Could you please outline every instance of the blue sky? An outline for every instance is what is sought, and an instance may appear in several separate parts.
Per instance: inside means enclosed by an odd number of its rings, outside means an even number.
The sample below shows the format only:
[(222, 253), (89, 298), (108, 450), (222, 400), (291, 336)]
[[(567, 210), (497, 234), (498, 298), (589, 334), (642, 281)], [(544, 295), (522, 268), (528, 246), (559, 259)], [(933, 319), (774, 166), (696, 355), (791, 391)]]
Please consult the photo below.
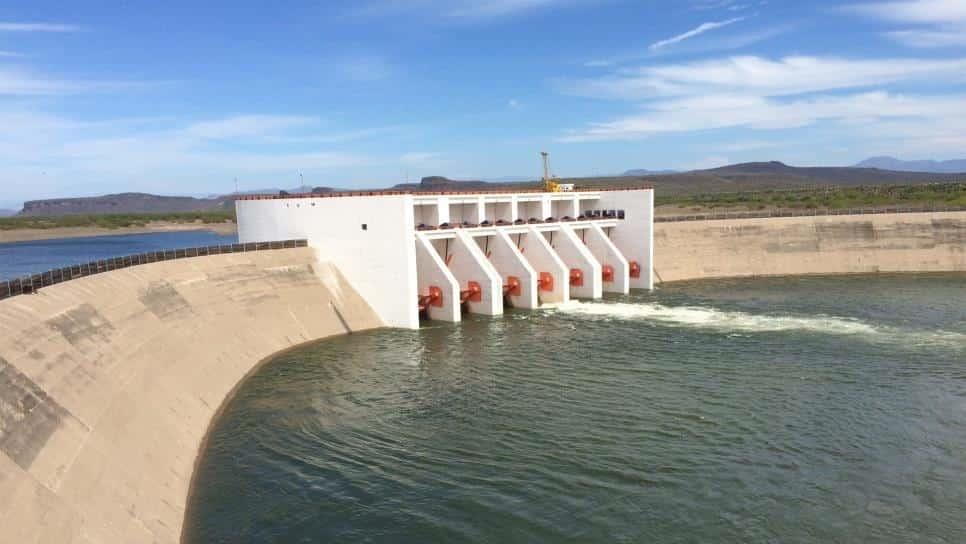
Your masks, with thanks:
[(242, 189), (298, 186), (301, 171), (307, 184), (343, 187), (379, 187), (435, 173), (463, 179), (539, 174), (538, 151), (551, 150), (556, 174), (571, 176), (617, 173), (630, 168), (689, 169), (753, 160), (779, 160), (798, 165), (845, 165), (882, 153), (910, 159), (966, 157), (966, 0), (815, 2), (744, 0), (643, 1), (639, 0), (359, 0), (351, 2), (50, 2), (34, 0), (0, 6), (0, 208), (26, 199), (138, 191), (180, 195), (232, 192), (235, 178)]

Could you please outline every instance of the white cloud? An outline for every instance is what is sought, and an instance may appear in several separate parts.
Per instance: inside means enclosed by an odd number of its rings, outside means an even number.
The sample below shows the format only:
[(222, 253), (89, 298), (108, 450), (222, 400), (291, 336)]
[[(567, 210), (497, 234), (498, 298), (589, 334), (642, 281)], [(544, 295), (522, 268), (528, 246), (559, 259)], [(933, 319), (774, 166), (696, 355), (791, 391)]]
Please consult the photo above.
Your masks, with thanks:
[(884, 33), (888, 37), (907, 46), (921, 48), (966, 46), (966, 0), (903, 0), (890, 2), (859, 4), (847, 6), (843, 10), (880, 20), (914, 26)]
[(966, 3), (962, 0), (903, 0), (887, 2), (856, 4), (845, 6), (845, 10), (860, 14), (869, 16), (888, 21), (903, 23), (932, 24), (945, 24), (958, 22), (962, 23), (966, 22)]
[(565, 92), (598, 98), (638, 99), (668, 96), (698, 95), (708, 93), (744, 93), (766, 96), (792, 95), (820, 91), (867, 87), (931, 77), (941, 77), (948, 81), (966, 81), (966, 59), (855, 59), (797, 56), (773, 60), (752, 56), (737, 56), (728, 58), (687, 63), (657, 65), (623, 70), (598, 78), (580, 80), (563, 85)]
[(743, 16), (722, 21), (714, 22), (706, 22), (701, 24), (693, 29), (678, 35), (650, 44), (649, 49), (653, 51), (666, 47), (700, 35), (710, 31), (730, 25), (741, 21), (745, 19)]
[(781, 24), (710, 39), (701, 40), (667, 49), (653, 49), (647, 48), (646, 53), (637, 52), (609, 58), (599, 58), (584, 62), (583, 66), (591, 68), (605, 68), (630, 64), (648, 58), (653, 58), (670, 54), (693, 54), (717, 51), (724, 51), (744, 48), (776, 37), (791, 32), (796, 26), (792, 24)]
[(6, 95), (21, 96), (45, 96), (74, 94), (88, 92), (107, 92), (125, 89), (133, 89), (147, 87), (162, 84), (160, 82), (112, 81), (67, 80), (41, 75), (27, 70), (0, 66), (0, 96)]
[(896, 41), (911, 47), (929, 48), (938, 47), (966, 46), (966, 28), (958, 29), (951, 29), (923, 30), (910, 30), (892, 31), (885, 34)]
[[(5, 164), (0, 174), (0, 183), (6, 198), (21, 199), (138, 190), (165, 193), (217, 192), (217, 180), (237, 176), (242, 180), (256, 180), (251, 187), (270, 185), (277, 179), (300, 170), (305, 172), (307, 182), (313, 176), (320, 178), (336, 171), (378, 164), (380, 159), (357, 153), (318, 148), (316, 142), (291, 142), (278, 146), (266, 138), (280, 136), (310, 139), (317, 136), (310, 131), (317, 130), (315, 118), (298, 116), (246, 115), (188, 123), (172, 124), (170, 119), (154, 119), (87, 122), (42, 113), (0, 109), (0, 163)], [(232, 189), (226, 184), (225, 193)]]
[(12, 22), (0, 22), (0, 32), (52, 32), (56, 33), (75, 32), (82, 30), (79, 26), (69, 24), (47, 23), (34, 23)]
[(0, 57), (11, 58), (16, 58), (23, 57), (23, 55), (22, 54), (10, 51), (6, 51), (0, 50)]
[[(829, 121), (854, 125), (865, 125), (883, 120), (905, 119), (927, 124), (957, 118), (966, 122), (966, 113), (961, 106), (966, 100), (966, 95), (904, 96), (879, 91), (859, 94), (827, 96), (790, 100), (744, 95), (712, 95), (671, 99), (654, 102), (642, 113), (626, 116), (609, 122), (595, 123), (566, 135), (560, 140), (567, 142), (630, 140), (661, 134), (703, 131), (728, 128), (743, 128), (757, 130), (772, 130), (798, 128), (822, 121)], [(960, 132), (966, 138), (966, 123)]]
[(516, 99), (510, 99), (507, 104), (507, 106), (511, 109), (516, 110), (521, 108), (522, 106), (520, 102)]
[(0, 95), (49, 95), (68, 94), (83, 91), (89, 84), (43, 77), (18, 69), (0, 67)]

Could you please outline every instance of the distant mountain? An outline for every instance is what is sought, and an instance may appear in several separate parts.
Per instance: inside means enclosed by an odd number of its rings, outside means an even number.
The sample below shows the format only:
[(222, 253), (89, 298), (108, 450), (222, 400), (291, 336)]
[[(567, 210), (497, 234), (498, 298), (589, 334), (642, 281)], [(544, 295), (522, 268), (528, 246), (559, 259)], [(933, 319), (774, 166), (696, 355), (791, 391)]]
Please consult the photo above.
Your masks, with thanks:
[(908, 184), (957, 181), (956, 177), (946, 174), (915, 172), (904, 172), (866, 168), (842, 167), (795, 167), (776, 161), (735, 164), (711, 169), (690, 172), (678, 175), (709, 175), (726, 182), (736, 184), (757, 184), (779, 188), (786, 186), (825, 185), (848, 186), (886, 184)]
[(9, 217), (17, 214), (18, 213), (14, 210), (4, 209), (0, 209), (0, 217)]
[[(655, 187), (657, 197), (730, 192), (775, 190), (822, 186), (884, 185), (962, 182), (963, 176), (959, 174), (897, 171), (866, 167), (797, 167), (773, 161), (736, 164), (712, 169), (672, 173), (650, 171), (646, 174), (632, 174), (575, 178), (560, 178), (562, 182), (575, 184), (577, 190), (592, 190), (619, 187)], [(162, 196), (140, 193), (123, 193), (96, 197), (39, 200), (26, 202), (20, 215), (38, 216), (49, 215), (130, 213), (161, 213), (218, 210), (232, 210), (235, 196), (227, 195), (209, 198)], [(453, 180), (443, 176), (427, 176), (418, 183), (398, 184), (390, 189), (402, 191), (425, 192), (540, 189), (542, 185), (539, 181), (507, 182), (472, 180)], [(301, 187), (288, 191), (272, 189), (258, 192), (267, 194), (294, 193), (323, 193), (345, 190), (326, 187)]]
[(915, 172), (940, 173), (966, 173), (966, 159), (938, 161), (932, 160), (926, 160), (904, 161), (893, 157), (885, 156), (880, 156), (867, 159), (855, 165), (855, 167), (862, 168), (874, 168), (884, 170)]
[(637, 169), (632, 169), (624, 172), (621, 176), (645, 176), (654, 175), (673, 174), (679, 172), (674, 170), (659, 170)]
[(397, 184), (391, 188), (395, 190), (422, 191), (459, 191), (482, 190), (488, 190), (514, 184), (515, 183), (508, 183), (490, 182), (479, 180), (452, 180), (443, 176), (428, 176), (422, 178), (419, 184), (409, 183)]
[(55, 216), (85, 214), (155, 213), (188, 212), (218, 210), (231, 210), (234, 200), (230, 195), (214, 198), (202, 198), (171, 196), (163, 196), (141, 193), (122, 193), (95, 197), (51, 199), (27, 201), (19, 215), (26, 216)]

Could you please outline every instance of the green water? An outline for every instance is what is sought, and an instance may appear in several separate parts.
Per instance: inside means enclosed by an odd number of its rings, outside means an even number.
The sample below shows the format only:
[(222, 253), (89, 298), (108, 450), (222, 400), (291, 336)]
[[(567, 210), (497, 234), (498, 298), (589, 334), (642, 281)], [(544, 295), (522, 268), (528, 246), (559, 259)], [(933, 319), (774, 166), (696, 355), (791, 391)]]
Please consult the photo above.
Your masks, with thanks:
[(247, 381), (215, 427), (199, 467), (197, 492), (188, 505), (187, 542), (962, 542), (966, 536), (966, 276), (937, 275), (749, 280), (682, 283), (646, 293), (494, 318), (471, 318), (458, 325), (431, 323), (420, 331), (377, 331), (333, 339), (276, 358)]

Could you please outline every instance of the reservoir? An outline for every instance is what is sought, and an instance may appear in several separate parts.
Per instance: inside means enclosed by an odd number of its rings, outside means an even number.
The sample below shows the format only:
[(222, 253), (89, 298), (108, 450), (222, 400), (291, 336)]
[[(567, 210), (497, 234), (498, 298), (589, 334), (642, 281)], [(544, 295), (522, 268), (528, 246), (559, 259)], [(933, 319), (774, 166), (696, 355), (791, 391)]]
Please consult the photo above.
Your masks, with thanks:
[(52, 269), (104, 259), (154, 251), (236, 243), (237, 235), (224, 235), (205, 230), (190, 231), (98, 236), (43, 240), (7, 243), (0, 244), (0, 281), (41, 273)]
[(186, 542), (763, 542), (960, 541), (966, 527), (966, 275), (938, 274), (714, 280), (668, 284), (658, 290), (488, 318), (469, 316), (456, 325), (433, 321), (418, 330), (375, 330), (326, 340), (275, 356), (245, 381), (215, 423), (199, 462), (185, 526)]

